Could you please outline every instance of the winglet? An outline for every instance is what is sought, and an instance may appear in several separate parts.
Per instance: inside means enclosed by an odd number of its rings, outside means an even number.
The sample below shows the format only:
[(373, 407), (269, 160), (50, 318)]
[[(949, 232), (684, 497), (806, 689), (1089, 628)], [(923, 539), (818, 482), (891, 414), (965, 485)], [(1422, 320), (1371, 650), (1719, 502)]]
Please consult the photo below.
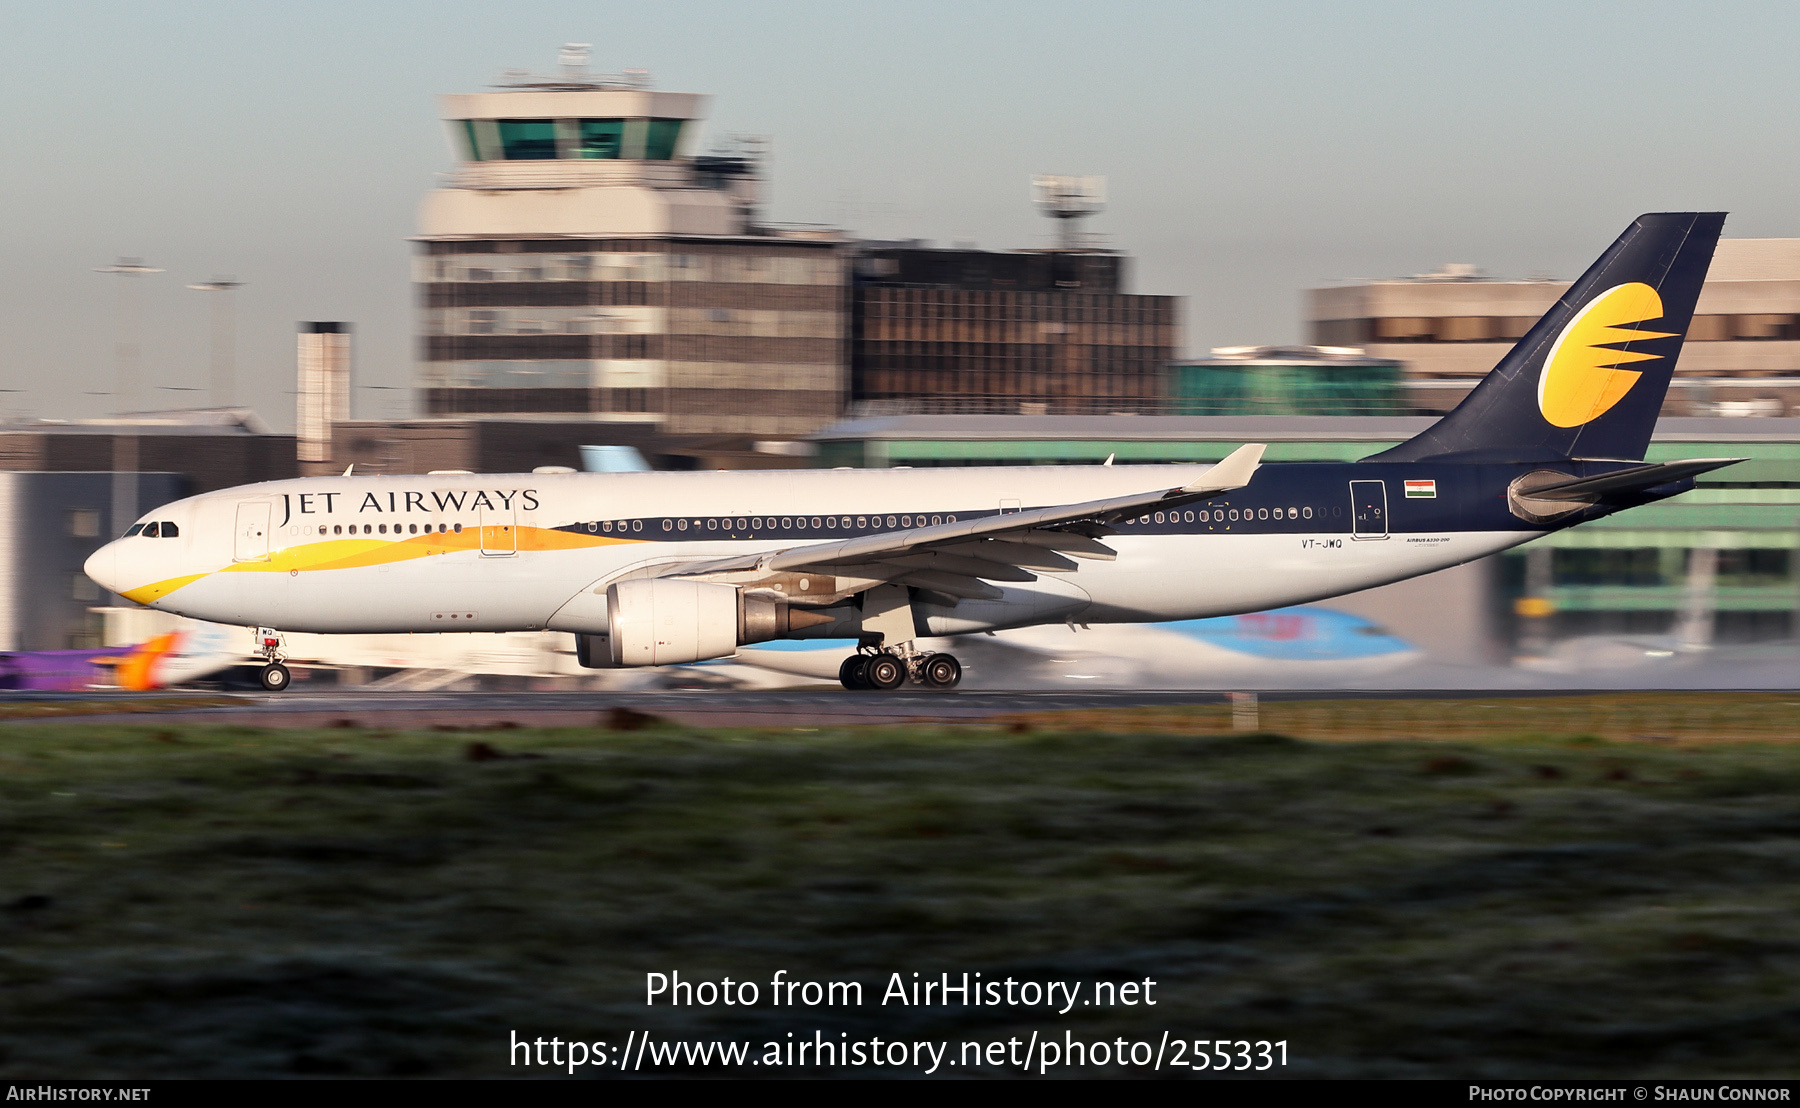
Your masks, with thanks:
[(1181, 493), (1195, 493), (1225, 491), (1242, 487), (1247, 484), (1260, 465), (1261, 459), (1266, 448), (1266, 444), (1251, 443), (1241, 446), (1220, 462), (1210, 468), (1196, 481), (1180, 489)]

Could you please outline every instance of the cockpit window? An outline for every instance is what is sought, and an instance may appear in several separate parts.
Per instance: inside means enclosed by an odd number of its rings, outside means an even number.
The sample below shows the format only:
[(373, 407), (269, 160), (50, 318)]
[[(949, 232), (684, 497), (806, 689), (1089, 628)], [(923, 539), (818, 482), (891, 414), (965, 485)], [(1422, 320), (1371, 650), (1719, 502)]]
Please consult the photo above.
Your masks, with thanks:
[(145, 526), (142, 532), (143, 537), (159, 537), (159, 523), (152, 522)]
[(179, 537), (179, 531), (177, 527), (173, 522), (163, 521), (161, 525), (161, 537)]
[(126, 532), (124, 537), (131, 537), (137, 535), (147, 526), (143, 523), (139, 523), (134, 525)]

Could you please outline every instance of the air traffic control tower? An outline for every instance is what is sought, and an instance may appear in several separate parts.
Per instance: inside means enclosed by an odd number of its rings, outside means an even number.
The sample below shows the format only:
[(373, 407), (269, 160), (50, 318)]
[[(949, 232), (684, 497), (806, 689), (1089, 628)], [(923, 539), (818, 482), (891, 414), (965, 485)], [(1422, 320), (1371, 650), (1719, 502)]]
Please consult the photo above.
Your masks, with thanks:
[(440, 106), (459, 165), (421, 204), (415, 276), (420, 306), (418, 385), (423, 412), (430, 416), (645, 422), (673, 434), (803, 435), (834, 420), (847, 387), (843, 241), (832, 231), (769, 229), (756, 221), (761, 147), (743, 142), (713, 155), (694, 156), (705, 96), (654, 91), (641, 71), (615, 76), (587, 73), (585, 47), (565, 47), (557, 76), (510, 75), (492, 92), (443, 96)]

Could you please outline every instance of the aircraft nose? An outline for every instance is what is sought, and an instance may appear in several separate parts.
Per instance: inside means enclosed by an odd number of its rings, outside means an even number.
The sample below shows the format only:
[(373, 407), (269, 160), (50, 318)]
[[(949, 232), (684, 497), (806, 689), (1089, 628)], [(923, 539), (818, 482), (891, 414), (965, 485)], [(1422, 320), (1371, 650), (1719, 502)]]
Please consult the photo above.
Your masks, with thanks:
[(113, 541), (95, 551), (86, 561), (83, 568), (86, 575), (107, 590), (117, 593), (117, 575), (118, 541)]

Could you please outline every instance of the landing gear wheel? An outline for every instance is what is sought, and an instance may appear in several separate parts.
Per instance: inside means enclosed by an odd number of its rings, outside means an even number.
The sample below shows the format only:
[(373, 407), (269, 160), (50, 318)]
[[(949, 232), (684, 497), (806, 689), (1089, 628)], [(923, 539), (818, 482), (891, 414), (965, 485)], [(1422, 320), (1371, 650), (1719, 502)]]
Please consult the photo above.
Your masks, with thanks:
[(279, 663), (273, 663), (263, 668), (260, 672), (260, 681), (264, 689), (271, 692), (281, 692), (288, 688), (292, 677), (287, 667)]
[(846, 659), (840, 666), (839, 679), (845, 689), (855, 691), (866, 690), (870, 687), (867, 681), (866, 673), (868, 656), (857, 654)]
[(960, 681), (963, 672), (960, 663), (950, 654), (933, 654), (926, 659), (921, 667), (921, 676), (924, 683), (930, 688), (947, 690), (955, 687)]
[(907, 679), (907, 668), (899, 659), (890, 654), (883, 653), (868, 657), (864, 672), (864, 678), (870, 688), (882, 691), (889, 691), (899, 688)]

